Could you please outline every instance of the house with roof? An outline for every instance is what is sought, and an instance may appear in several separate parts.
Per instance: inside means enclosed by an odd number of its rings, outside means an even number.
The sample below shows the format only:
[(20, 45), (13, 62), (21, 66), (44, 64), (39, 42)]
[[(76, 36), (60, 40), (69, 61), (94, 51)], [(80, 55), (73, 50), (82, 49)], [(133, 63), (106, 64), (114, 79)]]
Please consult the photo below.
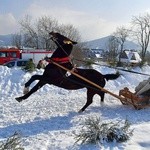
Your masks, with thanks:
[[(130, 65), (139, 64), (142, 60), (139, 54), (136, 50), (124, 50), (120, 55), (120, 61), (123, 63)], [(119, 61), (119, 56), (117, 58)]]
[(86, 58), (98, 59), (102, 59), (103, 58), (104, 50), (102, 49), (83, 49), (83, 52)]

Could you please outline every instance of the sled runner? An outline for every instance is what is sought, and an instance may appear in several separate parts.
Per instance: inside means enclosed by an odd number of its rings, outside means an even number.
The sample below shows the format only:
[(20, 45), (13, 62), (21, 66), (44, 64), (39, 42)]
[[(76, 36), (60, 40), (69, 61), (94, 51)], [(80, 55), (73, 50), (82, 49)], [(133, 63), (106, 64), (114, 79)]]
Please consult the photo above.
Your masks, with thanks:
[(119, 96), (123, 98), (120, 98), (121, 103), (124, 105), (131, 105), (136, 109), (140, 109), (150, 107), (150, 97), (148, 96), (137, 95), (134, 93), (130, 91), (129, 90), (126, 86), (125, 88), (119, 91)]

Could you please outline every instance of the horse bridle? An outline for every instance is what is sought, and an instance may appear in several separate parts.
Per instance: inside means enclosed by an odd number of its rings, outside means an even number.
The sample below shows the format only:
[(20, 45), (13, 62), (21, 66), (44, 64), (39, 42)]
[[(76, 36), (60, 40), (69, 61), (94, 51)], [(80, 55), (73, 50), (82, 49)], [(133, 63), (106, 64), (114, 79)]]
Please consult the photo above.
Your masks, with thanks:
[[(66, 55), (69, 55), (67, 53), (64, 49), (59, 43), (56, 39), (56, 38), (53, 37), (53, 40), (51, 37), (50, 39), (55, 42), (56, 42)], [(68, 57), (69, 57), (70, 56), (68, 56)]]

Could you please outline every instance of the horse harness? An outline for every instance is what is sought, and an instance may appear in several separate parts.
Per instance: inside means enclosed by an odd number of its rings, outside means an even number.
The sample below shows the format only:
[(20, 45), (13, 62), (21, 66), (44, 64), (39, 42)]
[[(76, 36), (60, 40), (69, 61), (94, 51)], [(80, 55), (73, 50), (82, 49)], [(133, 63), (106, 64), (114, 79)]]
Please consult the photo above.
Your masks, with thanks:
[[(68, 63), (72, 63), (70, 62), (70, 58), (69, 57), (65, 57), (61, 58), (55, 57), (57, 58), (49, 58), (47, 61), (48, 63), (53, 64), (53, 62), (55, 62), (61, 65)], [(58, 71), (59, 69), (60, 76), (57, 77), (57, 80), (55, 75), (55, 79), (59, 82), (59, 85), (63, 84), (64, 80), (66, 80), (66, 77), (68, 77), (68, 73), (66, 71), (65, 75), (63, 71), (61, 68), (57, 67)]]
[(53, 63), (53, 61), (59, 64), (62, 64), (70, 62), (70, 58), (68, 57), (64, 57), (62, 58), (52, 58), (51, 57), (50, 62)]

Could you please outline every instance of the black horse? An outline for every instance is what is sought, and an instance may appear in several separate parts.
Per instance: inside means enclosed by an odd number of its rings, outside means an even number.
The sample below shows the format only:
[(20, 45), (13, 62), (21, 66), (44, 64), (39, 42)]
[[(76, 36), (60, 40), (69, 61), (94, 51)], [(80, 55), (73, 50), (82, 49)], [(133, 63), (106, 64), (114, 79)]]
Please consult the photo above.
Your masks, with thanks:
[[(104, 96), (105, 92), (88, 83), (83, 80), (72, 74), (68, 76), (66, 75), (67, 71), (53, 64), (53, 60), (59, 64), (68, 69), (72, 69), (73, 67), (68, 58), (71, 53), (73, 47), (74, 46), (72, 45), (77, 43), (73, 41), (58, 33), (51, 32), (50, 34), (54, 37), (53, 39), (57, 45), (58, 47), (51, 57), (50, 59), (51, 61), (50, 62), (45, 69), (43, 75), (33, 75), (27, 83), (25, 83), (25, 89), (29, 89), (28, 88), (33, 81), (38, 80), (40, 81), (32, 88), (32, 89), (22, 96), (15, 99), (19, 102), (28, 98), (28, 97), (39, 89), (46, 84), (52, 84), (59, 87), (69, 90), (75, 90), (83, 88), (87, 88), (87, 101), (85, 105), (80, 109), (80, 112), (82, 112), (92, 103), (94, 94), (98, 94), (101, 98), (102, 103), (104, 100)], [(106, 82), (106, 80), (113, 80), (118, 78), (119, 74), (118, 73), (114, 74), (108, 74), (104, 75), (93, 69), (83, 69), (77, 68), (76, 67), (75, 72), (81, 76), (102, 87), (104, 87)]]

